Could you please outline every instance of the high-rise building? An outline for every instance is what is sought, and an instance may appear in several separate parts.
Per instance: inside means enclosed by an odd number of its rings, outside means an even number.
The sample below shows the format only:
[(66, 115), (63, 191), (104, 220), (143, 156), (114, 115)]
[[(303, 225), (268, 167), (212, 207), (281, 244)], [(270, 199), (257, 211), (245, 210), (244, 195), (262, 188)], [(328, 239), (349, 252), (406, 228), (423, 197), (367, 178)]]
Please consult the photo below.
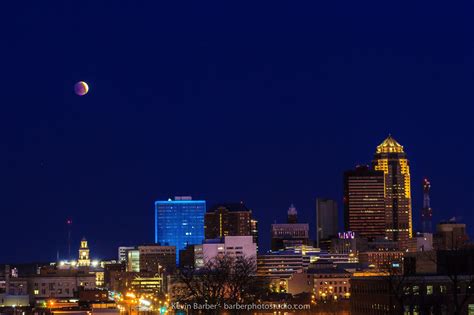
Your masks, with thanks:
[(213, 239), (228, 236), (253, 236), (254, 242), (257, 243), (257, 238), (258, 238), (256, 226), (257, 222), (252, 216), (252, 210), (248, 209), (243, 202), (238, 203), (233, 203), (216, 205), (209, 211), (205, 215), (205, 239)]
[(384, 175), (383, 171), (378, 171), (370, 170), (368, 166), (357, 166), (355, 170), (347, 171), (344, 174), (344, 214), (345, 230), (354, 232), (359, 237), (367, 238), (371, 240), (384, 237), (386, 228), (385, 209), (385, 194)]
[(127, 262), (126, 271), (131, 272), (139, 272), (140, 270), (140, 251), (137, 249), (132, 249), (127, 251)]
[(409, 163), (403, 147), (393, 138), (390, 135), (377, 147), (373, 162), (373, 168), (379, 171), (383, 171), (385, 176), (385, 202), (386, 236), (391, 240), (399, 242), (401, 248), (405, 248), (409, 239), (413, 236), (412, 220), (411, 187)]
[(297, 211), (295, 207), (291, 205), (288, 211), (288, 223), (284, 224), (272, 224), (271, 228), (272, 232), (272, 240), (271, 249), (275, 251), (297, 246), (305, 245), (309, 245), (309, 224), (305, 223), (290, 223), (293, 222), (297, 222)]
[(135, 249), (135, 247), (129, 246), (120, 246), (118, 249), (118, 262), (121, 263), (127, 263), (128, 251), (131, 250)]
[(429, 181), (426, 177), (423, 181), (423, 190), (424, 196), (423, 200), (422, 219), (422, 232), (425, 233), (432, 233), (432, 210), (430, 206), (430, 190), (431, 186)]
[(154, 274), (165, 272), (163, 271), (172, 272), (176, 267), (176, 248), (173, 246), (163, 246), (155, 244), (148, 245), (142, 245), (138, 246), (139, 254), (139, 268), (141, 272), (156, 273)]
[[(194, 200), (190, 197), (175, 197), (175, 200), (159, 201), (155, 201), (155, 243), (159, 243), (162, 245), (175, 246), (177, 252), (188, 245), (195, 244), (201, 244), (204, 239), (204, 217), (206, 210), (206, 202), (203, 200)], [(179, 256), (177, 255), (177, 262)]]
[(316, 203), (316, 216), (317, 238), (317, 247), (319, 247), (320, 241), (324, 239), (329, 239), (337, 235), (338, 231), (338, 212), (337, 203), (335, 200), (329, 199), (317, 198)]

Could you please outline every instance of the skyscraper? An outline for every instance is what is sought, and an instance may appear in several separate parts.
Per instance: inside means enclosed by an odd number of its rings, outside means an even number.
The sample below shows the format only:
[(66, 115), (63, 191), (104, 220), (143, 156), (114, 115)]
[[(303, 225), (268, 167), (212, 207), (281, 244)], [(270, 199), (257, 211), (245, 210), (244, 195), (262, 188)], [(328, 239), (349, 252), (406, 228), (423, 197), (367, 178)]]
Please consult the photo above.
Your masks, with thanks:
[(327, 239), (337, 235), (338, 229), (338, 211), (337, 202), (331, 199), (317, 198), (316, 203), (316, 216), (317, 238), (317, 247), (319, 247), (320, 240)]
[(215, 206), (205, 214), (205, 239), (213, 239), (228, 236), (253, 236), (254, 243), (257, 243), (257, 238), (258, 238), (256, 226), (257, 222), (252, 216), (252, 210), (248, 209), (243, 202), (238, 203), (219, 204)]
[(432, 233), (432, 210), (430, 206), (430, 183), (429, 181), (426, 177), (423, 181), (423, 190), (424, 196), (423, 200), (422, 219), (422, 232), (425, 233)]
[(175, 200), (159, 201), (155, 201), (155, 242), (162, 245), (175, 246), (177, 252), (183, 249), (188, 245), (197, 244), (201, 244), (204, 239), (204, 217), (206, 210), (206, 202), (203, 200), (194, 200), (190, 197), (175, 197)]
[(385, 201), (386, 235), (389, 240), (397, 241), (402, 248), (406, 248), (408, 239), (412, 237), (413, 232), (412, 224), (411, 187), (409, 165), (406, 154), (402, 145), (401, 145), (390, 135), (377, 147), (373, 162), (373, 169), (383, 171), (385, 176)]
[(378, 171), (370, 170), (369, 167), (365, 166), (357, 166), (355, 170), (347, 171), (344, 174), (344, 214), (345, 230), (355, 232), (357, 236), (367, 238), (371, 240), (384, 237), (386, 228), (385, 215), (385, 194), (384, 175), (383, 171)]

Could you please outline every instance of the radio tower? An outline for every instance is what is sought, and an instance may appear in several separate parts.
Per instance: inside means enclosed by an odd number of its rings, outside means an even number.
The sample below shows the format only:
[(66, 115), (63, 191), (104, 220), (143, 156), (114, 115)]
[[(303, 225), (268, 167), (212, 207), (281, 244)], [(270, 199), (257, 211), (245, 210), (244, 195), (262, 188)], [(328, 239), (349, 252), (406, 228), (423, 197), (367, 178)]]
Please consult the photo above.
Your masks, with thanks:
[(67, 259), (70, 260), (71, 260), (71, 233), (72, 221), (71, 219), (67, 219), (66, 224), (67, 224), (68, 234), (68, 255)]
[(430, 188), (430, 183), (429, 181), (426, 177), (423, 181), (423, 188), (424, 196), (423, 200), (422, 219), (422, 232), (425, 233), (432, 233), (432, 210), (430, 206), (430, 194), (429, 196)]

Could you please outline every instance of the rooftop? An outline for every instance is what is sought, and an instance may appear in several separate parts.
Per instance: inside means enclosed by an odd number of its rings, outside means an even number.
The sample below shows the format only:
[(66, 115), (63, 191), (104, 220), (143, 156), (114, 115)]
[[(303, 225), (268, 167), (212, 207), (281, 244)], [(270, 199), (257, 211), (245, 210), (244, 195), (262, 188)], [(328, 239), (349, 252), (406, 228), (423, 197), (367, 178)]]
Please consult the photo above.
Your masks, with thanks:
[(404, 153), (403, 146), (398, 143), (390, 134), (378, 147), (377, 145), (376, 153)]

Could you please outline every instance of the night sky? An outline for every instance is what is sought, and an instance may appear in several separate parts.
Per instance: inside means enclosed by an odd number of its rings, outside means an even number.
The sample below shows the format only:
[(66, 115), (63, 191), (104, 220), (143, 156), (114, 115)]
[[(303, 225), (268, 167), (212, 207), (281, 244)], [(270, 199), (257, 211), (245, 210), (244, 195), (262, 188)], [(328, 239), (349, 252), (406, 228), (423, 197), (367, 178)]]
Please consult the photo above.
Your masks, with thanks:
[[(405, 148), (411, 163), (414, 224), (419, 228), (423, 177), (428, 175), (432, 184), (432, 204), (435, 222), (455, 216), (472, 226), (474, 193), (473, 175), (474, 27), (472, 3), (460, 1), (311, 1), (264, 2), (92, 1), (11, 1), (2, 4), (0, 92), (0, 174), (2, 241), (0, 247), (0, 262), (50, 261), (67, 254), (66, 218), (73, 219), (73, 254), (82, 236), (88, 237), (92, 258), (116, 258), (117, 246), (153, 242), (154, 200), (183, 195), (206, 200), (210, 204), (243, 200), (260, 221), (260, 249), (269, 249), (271, 223), (284, 221), (290, 202), (298, 208), (300, 220), (309, 222), (314, 237), (315, 197), (337, 198), (342, 213), (342, 171), (372, 160), (376, 147), (390, 132)], [(90, 83), (90, 93), (80, 98), (73, 93), (73, 84), (81, 79)]]

